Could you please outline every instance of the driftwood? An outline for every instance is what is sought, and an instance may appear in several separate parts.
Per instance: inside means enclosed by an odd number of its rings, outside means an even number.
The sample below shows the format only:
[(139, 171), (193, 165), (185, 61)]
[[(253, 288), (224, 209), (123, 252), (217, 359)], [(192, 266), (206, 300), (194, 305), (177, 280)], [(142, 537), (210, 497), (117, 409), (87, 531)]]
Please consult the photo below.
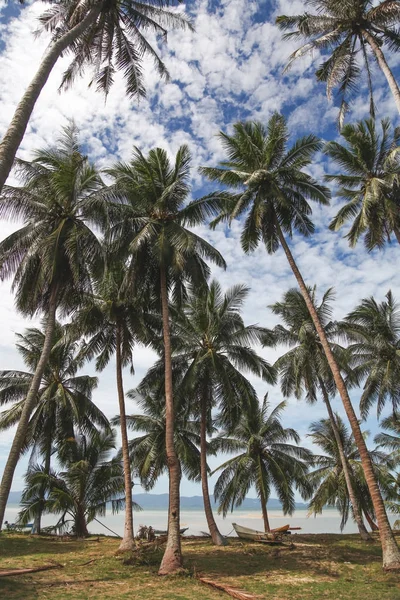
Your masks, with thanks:
[(50, 565), (45, 565), (38, 567), (20, 569), (16, 569), (0, 570), (0, 577), (13, 576), (22, 575), (37, 572), (49, 570), (54, 569), (63, 568), (63, 564), (55, 563)]
[(262, 597), (233, 587), (204, 577), (199, 577), (198, 580), (202, 583), (221, 591), (226, 593), (232, 597), (238, 600), (255, 600)]

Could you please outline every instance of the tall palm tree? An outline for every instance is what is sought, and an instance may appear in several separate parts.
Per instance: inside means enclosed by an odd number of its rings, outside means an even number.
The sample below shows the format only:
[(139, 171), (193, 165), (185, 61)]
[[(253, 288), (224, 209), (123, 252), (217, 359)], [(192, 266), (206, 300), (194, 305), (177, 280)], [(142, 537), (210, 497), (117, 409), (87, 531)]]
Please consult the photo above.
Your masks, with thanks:
[(262, 404), (243, 414), (239, 423), (229, 432), (224, 432), (216, 440), (216, 448), (229, 453), (237, 452), (241, 453), (222, 464), (216, 471), (222, 471), (215, 485), (214, 495), (220, 502), (220, 510), (224, 516), (242, 503), (251, 486), (255, 488), (261, 504), (265, 531), (269, 533), (270, 529), (267, 508), (267, 503), (273, 486), (282, 504), (284, 514), (292, 514), (295, 508), (294, 488), (300, 489), (304, 494), (307, 488), (307, 478), (308, 464), (312, 459), (312, 452), (298, 446), (300, 438), (295, 430), (283, 427), (281, 423), (281, 414), (287, 403), (282, 402), (270, 412), (267, 395)]
[[(348, 492), (347, 479), (344, 474), (343, 463), (336, 436), (333, 431), (331, 419), (322, 419), (311, 424), (309, 437), (312, 439), (313, 443), (321, 448), (324, 454), (314, 456), (314, 463), (318, 468), (308, 475), (309, 481), (313, 488), (313, 492), (310, 496), (309, 511), (314, 514), (321, 514), (325, 506), (335, 506), (341, 515), (341, 531), (348, 520), (350, 504), (354, 512), (354, 506)], [(339, 415), (335, 414), (335, 420), (337, 429), (339, 433), (351, 480), (353, 492), (355, 496), (359, 512), (363, 511), (370, 523), (374, 515), (373, 506), (366, 482), (358, 450), (351, 435)], [(375, 450), (371, 454), (377, 474), (381, 482), (388, 473), (382, 461), (383, 455)]]
[(133, 525), (132, 500), (132, 480), (128, 444), (123, 377), (123, 368), (129, 366), (133, 375), (133, 353), (134, 347), (138, 340), (145, 340), (146, 335), (144, 319), (144, 311), (138, 299), (133, 296), (131, 290), (124, 284), (125, 268), (125, 263), (122, 257), (117, 258), (106, 252), (107, 256), (107, 263), (104, 274), (95, 284), (94, 296), (87, 296), (85, 301), (75, 314), (72, 329), (79, 335), (84, 335), (86, 340), (84, 351), (85, 358), (90, 359), (97, 355), (96, 364), (97, 370), (102, 371), (114, 355), (116, 363), (116, 379), (120, 419), (120, 427), (122, 442), (122, 454), (125, 482), (125, 517), (124, 534), (119, 548), (122, 552), (131, 549), (135, 546)]
[[(172, 326), (173, 344), (173, 361), (184, 371), (179, 392), (188, 398), (193, 412), (200, 421), (201, 478), (204, 507), (210, 534), (215, 545), (226, 545), (226, 539), (220, 534), (212, 512), (208, 484), (207, 459), (207, 430), (212, 426), (213, 417), (226, 426), (232, 426), (238, 419), (242, 411), (250, 410), (258, 402), (255, 390), (243, 374), (243, 370), (260, 377), (270, 383), (276, 383), (275, 373), (267, 361), (260, 357), (251, 346), (257, 344), (267, 335), (267, 329), (254, 325), (245, 326), (240, 313), (249, 290), (244, 285), (235, 285), (224, 294), (217, 280), (213, 280), (208, 288), (198, 290), (193, 289), (182, 309), (173, 310)], [(151, 380), (158, 365), (146, 376)]]
[(284, 39), (301, 39), (307, 42), (290, 56), (288, 66), (296, 59), (315, 50), (329, 50), (329, 57), (324, 60), (316, 72), (317, 80), (326, 83), (328, 98), (331, 98), (333, 89), (339, 86), (339, 92), (342, 99), (339, 114), (339, 124), (341, 128), (352, 96), (358, 91), (357, 83), (362, 71), (358, 57), (361, 56), (368, 84), (371, 116), (374, 116), (375, 110), (373, 95), (373, 77), (371, 71), (371, 58), (375, 58), (387, 80), (398, 110), (400, 111), (400, 90), (381, 47), (385, 46), (388, 51), (397, 52), (400, 48), (400, 36), (397, 28), (400, 18), (400, 3), (396, 0), (383, 0), (377, 4), (371, 0), (306, 0), (305, 4), (316, 10), (314, 14), (306, 13), (290, 16), (282, 15), (277, 18), (277, 24), (284, 31), (296, 29), (284, 35)]
[(152, 288), (154, 297), (161, 306), (164, 345), (166, 420), (166, 448), (168, 460), (170, 489), (168, 525), (168, 539), (164, 556), (160, 568), (160, 574), (168, 574), (181, 568), (182, 560), (179, 530), (180, 509), (179, 504), (180, 468), (174, 445), (174, 410), (172, 376), (170, 323), (169, 307), (171, 293), (176, 302), (182, 302), (186, 295), (185, 286), (187, 282), (197, 286), (204, 286), (210, 270), (203, 258), (211, 260), (219, 266), (225, 267), (225, 263), (220, 253), (210, 244), (187, 228), (187, 225), (194, 225), (204, 222), (204, 213), (195, 201), (184, 206), (190, 191), (189, 182), (191, 157), (187, 146), (181, 146), (176, 155), (174, 163), (170, 161), (165, 151), (159, 148), (151, 150), (146, 158), (136, 147), (130, 164), (117, 164), (110, 172), (115, 181), (113, 197), (120, 194), (122, 199), (119, 221), (111, 228), (111, 238), (117, 246), (128, 248), (133, 258), (132, 284), (138, 286), (140, 282), (147, 282)]
[(350, 343), (349, 350), (353, 366), (353, 372), (359, 381), (365, 381), (360, 402), (361, 415), (366, 418), (372, 405), (377, 402), (377, 413), (379, 417), (384, 406), (388, 400), (394, 412), (400, 407), (400, 309), (390, 290), (386, 296), (386, 301), (379, 303), (372, 297), (362, 300), (360, 304), (346, 316), (340, 325)]
[[(275, 113), (271, 118), (266, 129), (259, 123), (236, 123), (232, 137), (221, 132), (220, 136), (229, 160), (222, 163), (220, 168), (203, 168), (202, 172), (211, 179), (237, 190), (236, 194), (224, 192), (218, 202), (222, 209), (214, 224), (225, 220), (229, 221), (246, 213), (241, 240), (244, 252), (251, 252), (262, 241), (271, 255), (282, 245), (311, 316), (332, 373), (336, 387), (341, 397), (360, 455), (379, 524), (383, 553), (383, 564), (386, 569), (400, 569), (400, 552), (393, 535), (368, 451), (339, 366), (336, 361), (305, 282), (288, 245), (284, 233), (291, 237), (294, 231), (306, 236), (311, 235), (315, 228), (309, 218), (311, 211), (308, 198), (323, 204), (328, 204), (329, 191), (302, 170), (309, 165), (312, 157), (321, 147), (321, 142), (311, 135), (298, 140), (290, 149), (286, 150), (288, 134), (284, 118)], [(217, 197), (212, 197), (214, 208), (218, 203)]]
[(380, 426), (388, 432), (381, 432), (375, 436), (374, 441), (378, 446), (391, 451), (390, 456), (396, 465), (399, 461), (400, 455), (400, 417), (397, 411), (392, 414), (381, 421)]
[[(168, 464), (166, 450), (166, 416), (164, 390), (164, 383), (162, 379), (156, 378), (149, 384), (146, 377), (139, 385), (136, 390), (130, 390), (126, 395), (137, 403), (140, 413), (127, 416), (127, 427), (135, 432), (140, 432), (144, 434), (133, 438), (129, 443), (129, 449), (133, 471), (138, 474), (143, 488), (148, 492), (152, 489), (161, 475), (168, 471)], [(190, 418), (187, 401), (184, 395), (174, 394), (175, 411), (174, 434), (174, 439), (177, 455), (183, 472), (188, 479), (198, 480), (200, 472), (200, 437), (198, 433), (198, 422)], [(113, 420), (115, 424), (119, 423), (120, 418), (118, 417)]]
[(96, 65), (93, 80), (99, 90), (107, 95), (112, 85), (116, 71), (121, 71), (126, 81), (126, 91), (129, 97), (145, 96), (143, 77), (143, 60), (145, 56), (151, 57), (160, 76), (168, 78), (168, 71), (156, 50), (145, 37), (145, 33), (151, 32), (165, 39), (167, 34), (167, 28), (191, 28), (190, 22), (181, 14), (166, 10), (173, 2), (166, 0), (146, 0), (139, 2), (131, 0), (45, 0), (52, 5), (40, 18), (43, 28), (52, 33), (50, 46), (37, 71), (21, 99), (0, 145), (0, 192), (10, 172), (16, 153), (25, 133), (31, 114), (52, 70), (60, 57), (70, 52), (73, 58), (62, 79), (61, 88), (70, 86), (76, 76), (80, 75), (86, 67)]
[(350, 246), (354, 247), (360, 238), (364, 234), (364, 244), (369, 251), (376, 247), (382, 248), (393, 233), (400, 244), (400, 207), (398, 198), (400, 172), (399, 143), (400, 130), (392, 130), (389, 119), (381, 120), (382, 136), (377, 133), (374, 120), (370, 119), (358, 123), (345, 125), (340, 132), (346, 144), (333, 141), (327, 143), (324, 152), (339, 165), (342, 173), (334, 175), (327, 175), (326, 180), (339, 184), (338, 195), (347, 202), (339, 211), (330, 224), (330, 230), (337, 231), (348, 221), (353, 221), (347, 236)]
[[(31, 463), (39, 454), (43, 459), (43, 473), (50, 473), (51, 458), (56, 444), (74, 437), (76, 431), (83, 433), (91, 433), (96, 425), (106, 430), (109, 426), (108, 419), (92, 401), (92, 393), (97, 385), (97, 378), (84, 375), (76, 375), (82, 364), (79, 345), (65, 337), (65, 329), (61, 324), (56, 323), (51, 351), (36, 398), (36, 402), (30, 418), (23, 449), (31, 451)], [(13, 403), (11, 407), (0, 413), (0, 430), (7, 429), (18, 424), (25, 404), (27, 394), (45, 342), (45, 333), (38, 329), (28, 329), (23, 335), (17, 334), (18, 343), (17, 348), (30, 371), (0, 371), (0, 405)], [(44, 498), (43, 493), (38, 498), (38, 509), (35, 520), (35, 531), (40, 534), (41, 509)]]
[(89, 226), (101, 224), (104, 216), (103, 201), (97, 195), (102, 186), (102, 181), (96, 169), (80, 151), (76, 128), (66, 128), (55, 146), (37, 151), (33, 162), (17, 161), (18, 173), (23, 182), (21, 187), (5, 186), (0, 197), (0, 217), (22, 220), (25, 225), (0, 242), (0, 278), (13, 278), (12, 288), (16, 293), (16, 306), (23, 314), (31, 316), (37, 313), (46, 314), (45, 337), (41, 355), (32, 379), (3, 475), (0, 491), (0, 527), (3, 521), (5, 508), (15, 469), (26, 435), (31, 412), (35, 405), (37, 394), (52, 347), (57, 309), (61, 307), (66, 314), (75, 308), (84, 294), (91, 290), (91, 270), (100, 268), (102, 261), (102, 251), (99, 241)]
[(56, 526), (59, 530), (68, 528), (71, 521), (73, 531), (77, 537), (85, 537), (89, 535), (87, 525), (98, 516), (102, 516), (106, 514), (107, 503), (111, 502), (114, 512), (122, 507), (123, 503), (120, 497), (124, 489), (124, 481), (122, 465), (117, 457), (109, 458), (111, 450), (115, 447), (115, 436), (113, 432), (96, 432), (90, 436), (79, 436), (75, 439), (67, 441), (60, 449), (58, 460), (63, 471), (46, 473), (39, 467), (32, 467), (28, 472), (26, 478), (26, 485), (21, 500), (22, 509), (19, 515), (19, 521), (23, 524), (30, 520), (35, 511), (38, 490), (44, 486), (46, 490), (46, 499), (44, 505), (44, 512), (61, 515)]
[[(365, 527), (358, 504), (341, 436), (331, 404), (330, 397), (335, 395), (336, 389), (330, 369), (316, 330), (302, 295), (298, 290), (292, 289), (285, 293), (282, 301), (276, 303), (271, 306), (272, 311), (283, 319), (283, 323), (276, 326), (273, 331), (274, 344), (290, 346), (290, 350), (281, 356), (274, 365), (278, 370), (281, 380), (281, 389), (284, 396), (294, 395), (300, 399), (306, 392), (306, 400), (311, 403), (315, 403), (320, 392), (327, 409), (341, 463), (341, 467), (346, 485), (353, 513), (356, 522), (362, 539), (367, 540), (371, 539)], [(334, 294), (330, 288), (323, 296), (321, 302), (317, 304), (316, 291), (315, 287), (309, 291), (320, 320), (338, 363), (346, 372), (348, 368), (345, 350), (336, 343), (337, 329), (336, 323), (331, 320), (332, 310), (330, 302)]]

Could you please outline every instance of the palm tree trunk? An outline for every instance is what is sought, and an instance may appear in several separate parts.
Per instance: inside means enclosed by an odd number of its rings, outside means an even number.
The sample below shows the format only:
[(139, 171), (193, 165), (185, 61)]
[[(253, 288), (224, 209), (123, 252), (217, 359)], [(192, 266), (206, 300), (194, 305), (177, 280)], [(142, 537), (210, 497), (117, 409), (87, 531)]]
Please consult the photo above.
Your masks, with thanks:
[(306, 285), (298, 268), (284, 237), (278, 221), (276, 221), (277, 232), (290, 266), (297, 281), (309, 312), (317, 331), (344, 407), (347, 415), (360, 456), (366, 480), (370, 493), (379, 527), (383, 558), (383, 569), (388, 570), (400, 570), (400, 552), (389, 523), (384, 504), (373, 468), (369, 453), (364, 439), (344, 381), (331, 349)]
[(121, 552), (132, 550), (135, 545), (134, 537), (133, 522), (132, 493), (132, 480), (128, 441), (123, 382), (122, 368), (121, 345), (121, 327), (117, 323), (116, 330), (116, 373), (120, 418), (120, 425), (122, 444), (122, 454), (124, 475), (125, 497), (125, 510), (124, 533), (119, 548)]
[(15, 471), (25, 439), (31, 414), (37, 399), (37, 395), (45, 368), (46, 368), (52, 347), (56, 316), (58, 290), (56, 286), (51, 292), (50, 296), (44, 342), (42, 352), (29, 388), (19, 422), (4, 470), (0, 487), (0, 531), (3, 523), (5, 510)]
[(372, 531), (379, 531), (379, 529), (369, 514), (368, 511), (364, 511), (365, 516), (368, 523)]
[[(260, 489), (260, 501), (262, 510), (262, 514), (264, 523), (264, 531), (268, 533), (271, 531), (268, 515), (267, 508), (267, 501), (263, 486), (261, 484)], [(262, 480), (261, 473), (260, 475), (260, 480)], [(261, 463), (259, 466), (261, 470)]]
[(0, 193), (12, 168), (16, 153), (22, 141), (31, 115), (42, 90), (46, 83), (51, 72), (57, 61), (62, 54), (97, 18), (101, 12), (102, 2), (98, 2), (89, 12), (84, 19), (54, 43), (50, 47), (33, 79), (25, 92), (16, 109), (10, 124), (0, 145)]
[(182, 559), (180, 533), (180, 490), (181, 468), (175, 449), (174, 438), (174, 410), (172, 376), (171, 342), (170, 338), (169, 315), (167, 280), (165, 266), (162, 265), (160, 271), (162, 314), (164, 349), (165, 368), (166, 436), (166, 451), (169, 476), (169, 497), (168, 520), (168, 535), (166, 549), (159, 570), (159, 575), (166, 575), (179, 571), (182, 567)]
[(201, 403), (201, 412), (200, 435), (200, 458), (201, 474), (202, 490), (205, 513), (209, 529), (213, 543), (218, 546), (222, 546), (227, 545), (227, 540), (220, 533), (214, 518), (210, 500), (208, 484), (207, 461), (207, 444), (206, 440), (207, 418), (207, 399), (202, 396)]
[(391, 70), (388, 65), (381, 49), (374, 38), (370, 33), (365, 30), (361, 30), (362, 35), (366, 41), (370, 46), (376, 58), (378, 63), (388, 82), (389, 86), (394, 98), (396, 106), (400, 114), (400, 90)]
[(335, 416), (333, 412), (327, 391), (324, 383), (320, 378), (319, 383), (327, 409), (331, 425), (337, 445), (341, 462), (344, 475), (349, 496), (352, 507), (353, 515), (358, 527), (361, 538), (365, 541), (372, 541), (372, 539), (365, 527), (356, 497), (351, 479), (348, 462), (345, 455), (342, 440), (337, 425)]
[[(40, 506), (37, 514), (34, 520), (34, 526), (33, 530), (36, 534), (41, 535), (41, 519), (43, 511), (45, 499), (45, 485), (42, 485), (40, 492)], [(51, 436), (47, 436), (48, 438), (46, 441), (46, 450), (44, 466), (44, 472), (48, 475), (50, 474), (51, 456), (51, 449), (52, 443)]]
[(78, 538), (88, 537), (89, 533), (87, 529), (87, 525), (86, 520), (84, 509), (82, 507), (78, 506), (75, 516), (75, 533)]

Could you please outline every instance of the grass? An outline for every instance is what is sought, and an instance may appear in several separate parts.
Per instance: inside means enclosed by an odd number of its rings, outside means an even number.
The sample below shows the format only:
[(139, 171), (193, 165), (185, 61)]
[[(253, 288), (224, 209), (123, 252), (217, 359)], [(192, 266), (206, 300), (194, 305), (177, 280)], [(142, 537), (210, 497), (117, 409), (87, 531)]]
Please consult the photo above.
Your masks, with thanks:
[(9, 600), (31, 600), (36, 599), (69, 600), (122, 600), (135, 598), (157, 600), (208, 600), (228, 598), (225, 594), (207, 587), (196, 579), (195, 574), (200, 574), (258, 595), (267, 600), (400, 600), (400, 574), (385, 574), (381, 568), (381, 553), (378, 541), (368, 544), (351, 535), (293, 535), (294, 549), (286, 547), (268, 547), (255, 543), (243, 543), (233, 538), (229, 546), (221, 548), (213, 547), (207, 539), (188, 539), (183, 541), (186, 574), (161, 579), (156, 575), (161, 551), (155, 552), (149, 560), (133, 565), (124, 564), (123, 558), (115, 555), (119, 540), (105, 537), (93, 538), (83, 541), (66, 541), (27, 535), (2, 533), (0, 537), (0, 568), (25, 568), (46, 564), (55, 561), (62, 564), (64, 568), (15, 577), (0, 578), (0, 597)]

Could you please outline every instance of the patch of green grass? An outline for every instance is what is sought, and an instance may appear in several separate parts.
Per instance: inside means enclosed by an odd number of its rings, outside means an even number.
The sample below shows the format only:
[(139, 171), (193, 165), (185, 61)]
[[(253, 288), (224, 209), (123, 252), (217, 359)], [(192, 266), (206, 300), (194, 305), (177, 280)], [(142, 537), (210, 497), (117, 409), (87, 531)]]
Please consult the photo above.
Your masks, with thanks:
[(174, 577), (160, 578), (157, 573), (161, 551), (156, 551), (149, 560), (127, 561), (115, 554), (118, 547), (118, 540), (105, 537), (93, 538), (83, 541), (58, 541), (50, 538), (16, 534), (0, 534), (0, 568), (22, 568), (48, 564), (52, 561), (62, 564), (63, 568), (14, 577), (0, 578), (0, 597), (9, 600), (108, 600), (122, 600), (136, 598), (147, 600), (215, 600), (228, 596), (199, 582), (195, 575), (201, 575), (248, 591), (270, 600), (400, 600), (400, 574), (385, 574), (381, 568), (381, 553), (378, 540), (367, 545), (356, 536), (332, 535), (293, 535), (294, 549), (287, 547), (267, 547), (260, 544), (243, 543), (234, 538), (227, 547), (213, 547), (208, 539), (188, 539), (183, 541), (186, 574)]

